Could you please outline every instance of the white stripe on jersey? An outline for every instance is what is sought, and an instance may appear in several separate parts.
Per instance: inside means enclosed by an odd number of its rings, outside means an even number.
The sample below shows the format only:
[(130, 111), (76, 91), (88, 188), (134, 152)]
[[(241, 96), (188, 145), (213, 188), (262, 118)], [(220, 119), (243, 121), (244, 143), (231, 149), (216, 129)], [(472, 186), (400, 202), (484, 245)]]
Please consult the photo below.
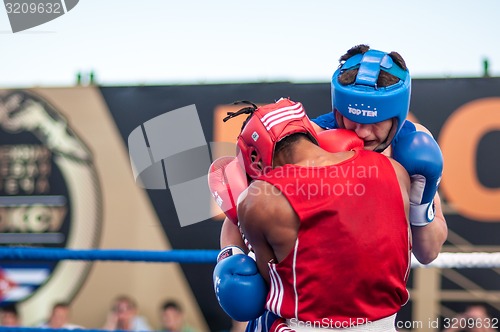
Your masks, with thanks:
[(268, 301), (267, 299), (266, 307), (271, 311), (275, 313), (275, 309), (274, 305), (277, 289), (277, 284), (276, 282), (272, 263), (269, 263), (270, 285), (270, 293)]
[(277, 280), (279, 283), (279, 288), (277, 309), (277, 315), (281, 317), (281, 308), (283, 300), (284, 292), (283, 282), (282, 281), (276, 270)]
[(276, 332), (286, 332), (295, 331), (291, 329), (284, 323), (279, 324), (276, 328)]
[(294, 249), (294, 253), (292, 266), (293, 276), (293, 285), (295, 297), (295, 318), (299, 319), (298, 318), (298, 300), (299, 302), (297, 287), (296, 267), (297, 254), (298, 250), (299, 241), (298, 236), (296, 242)]
[(277, 315), (281, 317), (281, 308), (283, 300), (284, 292), (283, 282), (277, 272), (275, 264), (269, 264), (270, 271), (271, 287), (269, 300), (268, 300), (266, 305), (268, 309)]

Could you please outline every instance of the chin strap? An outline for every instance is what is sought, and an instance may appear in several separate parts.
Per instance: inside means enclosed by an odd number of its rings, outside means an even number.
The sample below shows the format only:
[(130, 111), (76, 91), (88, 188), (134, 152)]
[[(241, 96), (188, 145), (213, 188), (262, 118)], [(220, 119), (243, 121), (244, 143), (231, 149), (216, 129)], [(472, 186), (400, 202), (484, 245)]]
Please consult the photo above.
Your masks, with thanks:
[(389, 147), (393, 140), (395, 135), (395, 129), (398, 127), (394, 125), (397, 120), (394, 117), (392, 120), (392, 124), (388, 134), (385, 140), (372, 151), (380, 153), (382, 152)]

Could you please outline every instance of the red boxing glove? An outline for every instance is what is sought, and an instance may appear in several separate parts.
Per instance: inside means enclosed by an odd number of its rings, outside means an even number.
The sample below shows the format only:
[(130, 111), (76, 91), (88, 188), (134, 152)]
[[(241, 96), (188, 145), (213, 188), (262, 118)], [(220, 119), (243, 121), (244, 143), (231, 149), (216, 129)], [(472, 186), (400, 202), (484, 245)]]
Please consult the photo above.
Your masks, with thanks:
[(345, 129), (330, 129), (318, 133), (319, 144), (321, 148), (329, 152), (333, 153), (354, 150), (362, 150), (364, 147), (364, 143), (362, 139), (358, 137), (354, 131)]
[(239, 195), (248, 187), (247, 176), (235, 157), (230, 157), (226, 156), (216, 159), (210, 166), (208, 174), (208, 184), (211, 192), (216, 202), (228, 218), (236, 225), (238, 224), (237, 209), (237, 203)]

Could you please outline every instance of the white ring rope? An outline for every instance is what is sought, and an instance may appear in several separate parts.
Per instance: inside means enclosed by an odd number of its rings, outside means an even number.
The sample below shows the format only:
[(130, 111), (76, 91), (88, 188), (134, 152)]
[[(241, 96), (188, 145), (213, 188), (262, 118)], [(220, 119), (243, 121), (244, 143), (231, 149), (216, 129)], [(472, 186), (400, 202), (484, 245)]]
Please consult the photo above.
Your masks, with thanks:
[(488, 253), (484, 252), (464, 253), (455, 253), (443, 252), (432, 262), (428, 265), (424, 265), (418, 262), (414, 256), (412, 256), (412, 268), (419, 267), (455, 268), (500, 268), (500, 252), (496, 252)]

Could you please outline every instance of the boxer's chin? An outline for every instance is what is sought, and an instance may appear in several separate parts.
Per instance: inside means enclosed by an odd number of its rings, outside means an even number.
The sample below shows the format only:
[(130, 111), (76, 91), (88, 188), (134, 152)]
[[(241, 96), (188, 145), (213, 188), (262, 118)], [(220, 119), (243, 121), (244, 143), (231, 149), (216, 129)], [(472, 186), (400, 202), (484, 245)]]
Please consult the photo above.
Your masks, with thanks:
[(379, 142), (372, 140), (368, 141), (364, 141), (364, 150), (368, 150), (373, 151), (379, 144)]

